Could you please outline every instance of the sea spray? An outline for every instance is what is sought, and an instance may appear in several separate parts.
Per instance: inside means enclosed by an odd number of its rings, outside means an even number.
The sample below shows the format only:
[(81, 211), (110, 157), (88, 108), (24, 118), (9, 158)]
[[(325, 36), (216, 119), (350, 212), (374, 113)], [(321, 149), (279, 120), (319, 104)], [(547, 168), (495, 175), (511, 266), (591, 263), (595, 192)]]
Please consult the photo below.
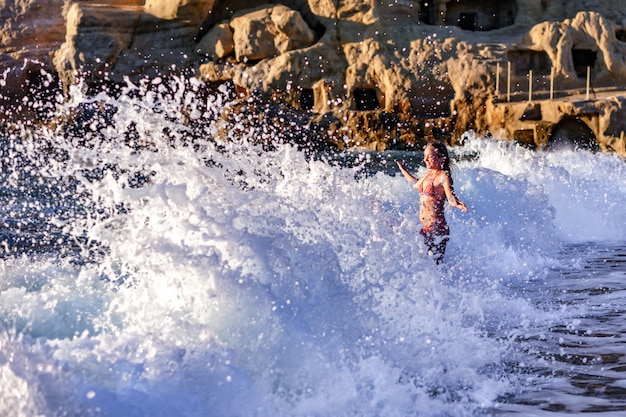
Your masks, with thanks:
[(567, 149), (556, 152), (535, 152), (504, 142), (478, 140), (469, 140), (464, 152), (480, 154), (478, 165), (494, 170), (508, 177), (525, 181), (543, 195), (555, 214), (555, 230), (566, 243), (577, 243), (601, 240), (622, 240), (626, 234), (626, 214), (624, 214), (625, 167), (624, 160), (614, 154), (579, 152)]
[[(525, 352), (519, 340), (541, 336), (541, 329), (576, 316), (573, 310), (552, 304), (552, 295), (539, 291), (551, 268), (560, 266), (559, 255), (565, 244), (582, 239), (570, 222), (584, 220), (586, 210), (563, 213), (564, 201), (593, 183), (584, 203), (592, 209), (602, 207), (609, 192), (618, 203), (626, 197), (622, 186), (614, 184), (624, 170), (623, 162), (611, 156), (561, 152), (547, 155), (476, 137), (454, 153), (475, 155), (458, 161), (454, 174), (457, 194), (470, 206), (470, 213), (446, 211), (452, 233), (445, 264), (437, 267), (425, 253), (417, 219), (417, 195), (401, 177), (381, 173), (364, 177), (359, 166), (344, 167), (319, 160), (288, 141), (268, 147), (254, 141), (259, 132), (235, 126), (230, 143), (212, 140), (220, 121), (219, 95), (201, 102), (194, 93), (199, 86), (176, 81), (172, 95), (161, 84), (131, 85), (120, 97), (84, 97), (78, 92), (57, 111), (68, 115), (78, 109), (98, 119), (71, 127), (24, 129), (29, 137), (3, 157), (3, 167), (20, 158), (14, 172), (30, 172), (29, 178), (8, 180), (3, 186), (4, 203), (33, 208), (37, 226), (19, 233), (28, 240), (36, 230), (49, 237), (46, 247), (12, 245), (18, 250), (5, 253), (0, 284), (1, 376), (13, 389), (0, 391), (1, 403), (14, 404), (22, 415), (177, 416), (475, 415), (494, 406), (504, 397), (546, 377), (527, 373), (536, 351)], [(594, 232), (598, 238), (623, 236), (621, 226), (597, 221)], [(55, 196), (16, 192), (30, 189), (42, 183)], [(192, 129), (178, 109), (185, 106), (198, 122)], [(613, 174), (586, 169), (598, 162)], [(4, 221), (9, 222), (15, 212), (6, 211)], [(619, 220), (623, 214), (612, 208), (611, 213)], [(43, 154), (36, 143), (47, 144)]]

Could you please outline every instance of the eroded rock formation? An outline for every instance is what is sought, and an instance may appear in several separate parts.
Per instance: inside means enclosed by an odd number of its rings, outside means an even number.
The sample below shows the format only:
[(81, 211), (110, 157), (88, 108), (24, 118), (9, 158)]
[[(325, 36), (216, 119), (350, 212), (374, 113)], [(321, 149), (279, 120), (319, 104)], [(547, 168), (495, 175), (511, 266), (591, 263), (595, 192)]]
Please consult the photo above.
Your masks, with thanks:
[(626, 83), (626, 13), (620, 0), (559, 2), (539, 0), (442, 0), (426, 1), (410, 0), (360, 1), (295, 0), (273, 1), (254, 7), (244, 0), (119, 0), (99, 3), (83, 0), (17, 0), (0, 5), (4, 23), (0, 47), (0, 63), (7, 74), (2, 94), (6, 100), (15, 100), (30, 84), (59, 82), (65, 89), (81, 80), (95, 90), (106, 84), (185, 71), (210, 83), (228, 83), (241, 95), (261, 93), (292, 107), (329, 135), (328, 140), (342, 146), (363, 146), (371, 148), (408, 147), (434, 137), (454, 143), (465, 130), (472, 129), (540, 148), (569, 127), (574, 119), (589, 127), (596, 145), (626, 155), (624, 95), (621, 89)]

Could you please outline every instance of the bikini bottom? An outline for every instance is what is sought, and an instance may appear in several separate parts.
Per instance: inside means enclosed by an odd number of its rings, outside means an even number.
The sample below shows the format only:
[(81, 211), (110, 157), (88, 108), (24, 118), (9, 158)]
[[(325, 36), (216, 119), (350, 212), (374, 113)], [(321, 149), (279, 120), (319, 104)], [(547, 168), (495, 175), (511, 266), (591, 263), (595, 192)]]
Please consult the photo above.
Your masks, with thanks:
[(437, 264), (442, 263), (449, 237), (449, 226), (445, 223), (438, 223), (438, 222), (431, 225), (423, 227), (421, 233), (427, 246), (429, 251), (429, 255), (433, 256), (434, 259)]

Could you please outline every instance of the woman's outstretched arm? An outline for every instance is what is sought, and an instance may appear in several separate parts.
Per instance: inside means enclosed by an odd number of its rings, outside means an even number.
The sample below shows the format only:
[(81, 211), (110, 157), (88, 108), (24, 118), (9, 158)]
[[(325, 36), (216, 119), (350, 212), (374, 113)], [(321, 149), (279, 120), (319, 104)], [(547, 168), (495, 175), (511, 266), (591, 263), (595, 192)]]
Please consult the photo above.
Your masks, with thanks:
[(403, 165), (398, 161), (396, 161), (397, 164), (401, 172), (406, 179), (410, 182), (414, 182), (418, 181), (418, 179), (409, 173)]
[(449, 204), (453, 207), (460, 209), (464, 212), (468, 212), (468, 209), (464, 203), (460, 200), (458, 198), (454, 192), (451, 183), (450, 179), (449, 174), (446, 174), (442, 184), (444, 188), (445, 194)]

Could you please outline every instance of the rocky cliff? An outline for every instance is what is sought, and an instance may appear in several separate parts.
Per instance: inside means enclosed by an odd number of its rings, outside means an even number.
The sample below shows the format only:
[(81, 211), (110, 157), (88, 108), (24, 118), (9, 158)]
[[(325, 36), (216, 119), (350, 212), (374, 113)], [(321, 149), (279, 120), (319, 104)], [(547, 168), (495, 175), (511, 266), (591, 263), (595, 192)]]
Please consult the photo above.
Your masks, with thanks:
[(116, 0), (105, 2), (70, 0), (14, 0), (0, 3), (0, 15), (4, 21), (0, 46), (0, 64), (4, 73), (2, 103), (8, 106), (33, 89), (50, 89), (56, 85), (65, 90), (82, 81), (94, 91), (121, 84), (126, 76), (131, 80), (183, 73), (199, 77), (209, 85), (224, 84), (242, 99), (253, 94), (288, 107), (335, 147), (360, 146), (375, 149), (413, 147), (435, 137), (454, 144), (468, 128), (539, 149), (567, 139), (581, 146), (613, 150), (626, 156), (624, 133), (626, 124), (622, 86), (626, 84), (626, 13), (621, 0), (548, 1), (544, 0), (437, 0), (433, 1), (379, 0), (284, 0), (251, 7), (250, 2), (238, 0)]

